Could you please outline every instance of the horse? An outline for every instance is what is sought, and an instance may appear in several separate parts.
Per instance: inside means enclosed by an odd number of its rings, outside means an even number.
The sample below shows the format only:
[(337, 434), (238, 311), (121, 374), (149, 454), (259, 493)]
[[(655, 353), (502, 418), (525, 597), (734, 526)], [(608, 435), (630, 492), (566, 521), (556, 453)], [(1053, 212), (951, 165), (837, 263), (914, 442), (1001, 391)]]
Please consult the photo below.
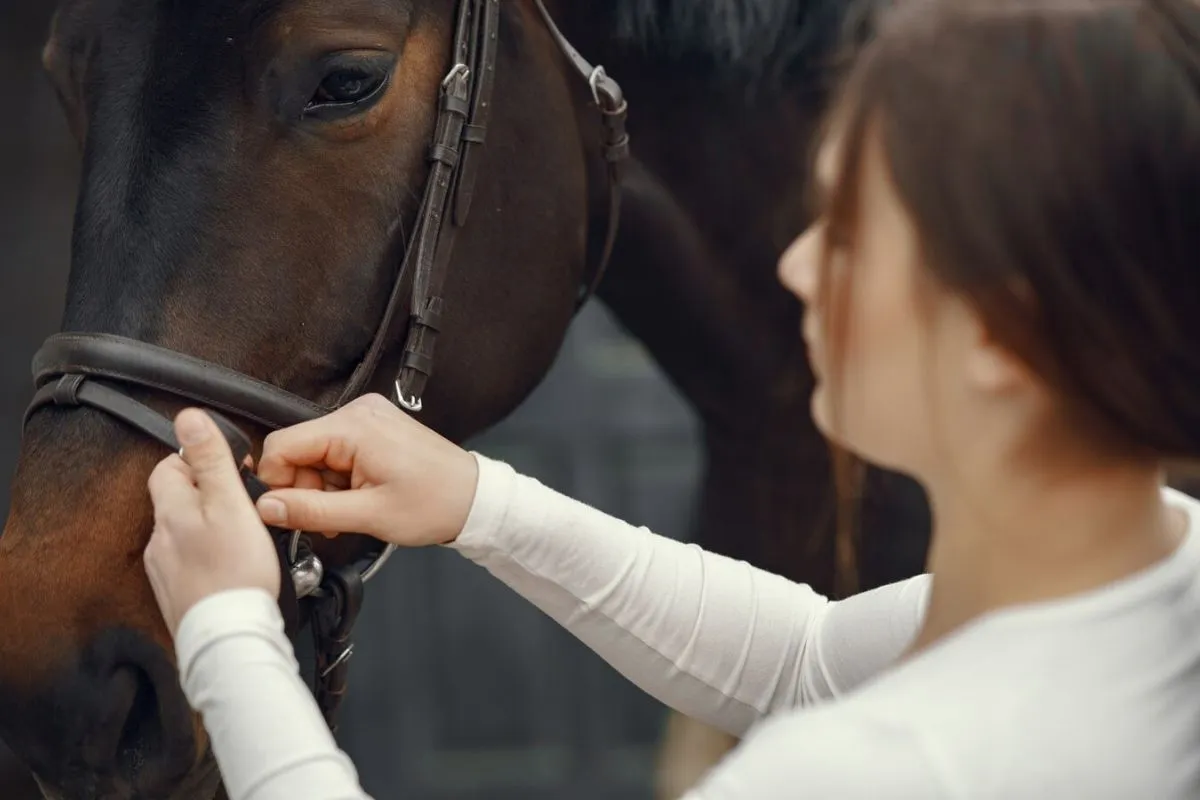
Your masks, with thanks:
[[(28, 419), (0, 552), (0, 736), (27, 762), (48, 792), (69, 796), (211, 797), (220, 783), (199, 726), (182, 705), (167, 638), (140, 569), (140, 553), (153, 523), (143, 480), (165, 448), (111, 407), (78, 400), (81, 369), (109, 357), (94, 385), (116, 380), (122, 397), (164, 419), (198, 383), (191, 369), (156, 387), (153, 378), (186, 354), (205, 376), (238, 374), (306, 401), (312, 414), (340, 401), (364, 362), (374, 365), (362, 388), (392, 394), (433, 428), (460, 442), (504, 417), (532, 390), (551, 363), (581, 296), (594, 292), (646, 346), (702, 417), (708, 459), (696, 538), (708, 546), (835, 592), (829, 452), (806, 414), (812, 378), (798, 341), (799, 307), (773, 280), (777, 254), (803, 226), (807, 152), (826, 93), (818, 65), (847, 15), (833, 0), (708, 0), (702, 15), (673, 0), (615, 0), (599, 3), (510, 1), (496, 7), (495, 69), (484, 142), (471, 122), (458, 128), (460, 145), (476, 173), (465, 195), (452, 179), (444, 191), (451, 225), (461, 201), (471, 213), (438, 268), (395, 280), (406, 250), (422, 237), (430, 142), (444, 133), (438, 101), (462, 78), (455, 55), (458, 4), (449, 0), (356, 0), (331, 11), (307, 0), (178, 4), (132, 0), (68, 0), (57, 13), (44, 58), (84, 157), (62, 331), (79, 336), (40, 362), (47, 393)], [(632, 100), (632, 159), (614, 198), (610, 169), (622, 142), (605, 124), (620, 105), (611, 74)], [(914, 571), (895, 550), (876, 546), (868, 523), (858, 572), (867, 585)], [(901, 490), (894, 539), (921, 550), (921, 512)], [(371, 545), (349, 536), (312, 553), (327, 565), (353, 564)], [(384, 323), (394, 301), (444, 297), (435, 315)], [(251, 451), (276, 419), (244, 417)], [(150, 356), (163, 358), (125, 383), (116, 373)], [(437, 372), (400, 368), (429, 365), (436, 334)], [(606, 69), (580, 69), (580, 51)]]

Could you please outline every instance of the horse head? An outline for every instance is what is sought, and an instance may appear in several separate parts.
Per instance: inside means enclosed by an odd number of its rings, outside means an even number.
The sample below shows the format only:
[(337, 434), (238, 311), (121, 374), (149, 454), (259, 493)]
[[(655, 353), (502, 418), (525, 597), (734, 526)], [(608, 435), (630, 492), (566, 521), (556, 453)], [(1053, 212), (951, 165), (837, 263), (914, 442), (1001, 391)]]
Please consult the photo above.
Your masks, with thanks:
[[(443, 434), (460, 440), (504, 417), (527, 395), (550, 366), (571, 319), (580, 286), (612, 240), (596, 222), (611, 211), (605, 132), (595, 114), (606, 82), (562, 40), (541, 0), (344, 0), (66, 0), (56, 16), (43, 57), (83, 156), (62, 336), (44, 350), (39, 375), (47, 387), (27, 418), (0, 556), (0, 734), (27, 763), (48, 795), (86, 798), (211, 797), (220, 785), (203, 729), (181, 696), (168, 633), (159, 618), (142, 566), (142, 552), (153, 525), (145, 478), (166, 449), (111, 408), (75, 397), (99, 358), (109, 391), (162, 420), (206, 392), (206, 376), (219, 374), (289, 398), (284, 407), (321, 410), (364, 390), (391, 393)], [(254, 446), (279, 419), (248, 411), (217, 391)], [(370, 545), (361, 536), (315, 545), (326, 564), (348, 563)], [(182, 358), (195, 369), (172, 378)]]

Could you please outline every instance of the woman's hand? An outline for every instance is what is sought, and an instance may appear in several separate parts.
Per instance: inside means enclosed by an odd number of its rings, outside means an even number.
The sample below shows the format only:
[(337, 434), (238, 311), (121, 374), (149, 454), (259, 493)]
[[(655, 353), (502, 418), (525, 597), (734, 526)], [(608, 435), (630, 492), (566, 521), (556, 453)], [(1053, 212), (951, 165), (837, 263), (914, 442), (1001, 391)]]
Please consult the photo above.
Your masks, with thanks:
[(314, 531), (364, 533), (403, 547), (444, 544), (454, 540), (463, 528), (473, 502), (479, 469), (473, 456), (399, 410), (381, 395), (367, 395), (324, 417), (270, 434), (265, 441), (257, 475), (270, 486), (281, 487), (261, 497), (257, 506), (263, 520), (272, 525)]
[(159, 463), (147, 482), (155, 510), (155, 528), (144, 554), (145, 567), (155, 596), (172, 637), (186, 612), (202, 599), (225, 590), (240, 588), (261, 588), (278, 598), (281, 577), (278, 558), (273, 544), (242, 483), (238, 469), (225, 438), (208, 415), (196, 409), (186, 409), (176, 418), (175, 429), (185, 456), (174, 454)]

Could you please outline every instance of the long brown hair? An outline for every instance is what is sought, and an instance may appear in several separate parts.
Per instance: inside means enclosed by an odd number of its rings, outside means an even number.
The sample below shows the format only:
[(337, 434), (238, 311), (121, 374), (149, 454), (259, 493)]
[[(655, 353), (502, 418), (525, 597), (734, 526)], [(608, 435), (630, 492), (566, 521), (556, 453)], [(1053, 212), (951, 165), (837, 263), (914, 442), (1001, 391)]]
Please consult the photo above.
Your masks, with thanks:
[(833, 111), (844, 143), (841, 172), (827, 211), (828, 225), (846, 231), (856, 228), (860, 154), (867, 135), (878, 135), (897, 193), (915, 223), (928, 270), (940, 285), (970, 301), (993, 336), (1063, 396), (1076, 419), (1081, 414), (1121, 446), (1156, 457), (1194, 459), (1200, 452), (1200, 138), (1200, 6), (1186, 0), (908, 0), (881, 16), (876, 35), (856, 60)]
[[(1200, 455), (1200, 121), (1200, 7), (1191, 0), (905, 0), (877, 16), (872, 39), (857, 51), (828, 117), (841, 142), (840, 174), (823, 210), (825, 229), (851, 240), (858, 223), (860, 168), (866, 142), (875, 136), (898, 195), (915, 224), (929, 278), (970, 303), (996, 341), (1026, 363), (1063, 401), (1064, 416), (1132, 456), (1188, 462)], [(832, 348), (844, 323), (845, 298), (826, 294)], [(846, 526), (840, 526), (839, 554), (848, 548)], [(857, 492), (843, 471), (842, 488)]]

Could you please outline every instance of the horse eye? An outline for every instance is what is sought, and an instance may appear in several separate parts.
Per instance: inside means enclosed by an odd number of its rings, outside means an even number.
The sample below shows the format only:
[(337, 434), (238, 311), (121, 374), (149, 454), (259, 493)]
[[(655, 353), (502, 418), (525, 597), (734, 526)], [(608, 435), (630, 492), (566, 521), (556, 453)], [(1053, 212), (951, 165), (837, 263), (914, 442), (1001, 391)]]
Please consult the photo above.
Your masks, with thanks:
[(305, 109), (306, 112), (317, 112), (335, 107), (348, 111), (361, 110), (366, 103), (377, 98), (387, 81), (388, 72), (383, 70), (376, 71), (361, 67), (345, 67), (333, 70), (323, 78)]

